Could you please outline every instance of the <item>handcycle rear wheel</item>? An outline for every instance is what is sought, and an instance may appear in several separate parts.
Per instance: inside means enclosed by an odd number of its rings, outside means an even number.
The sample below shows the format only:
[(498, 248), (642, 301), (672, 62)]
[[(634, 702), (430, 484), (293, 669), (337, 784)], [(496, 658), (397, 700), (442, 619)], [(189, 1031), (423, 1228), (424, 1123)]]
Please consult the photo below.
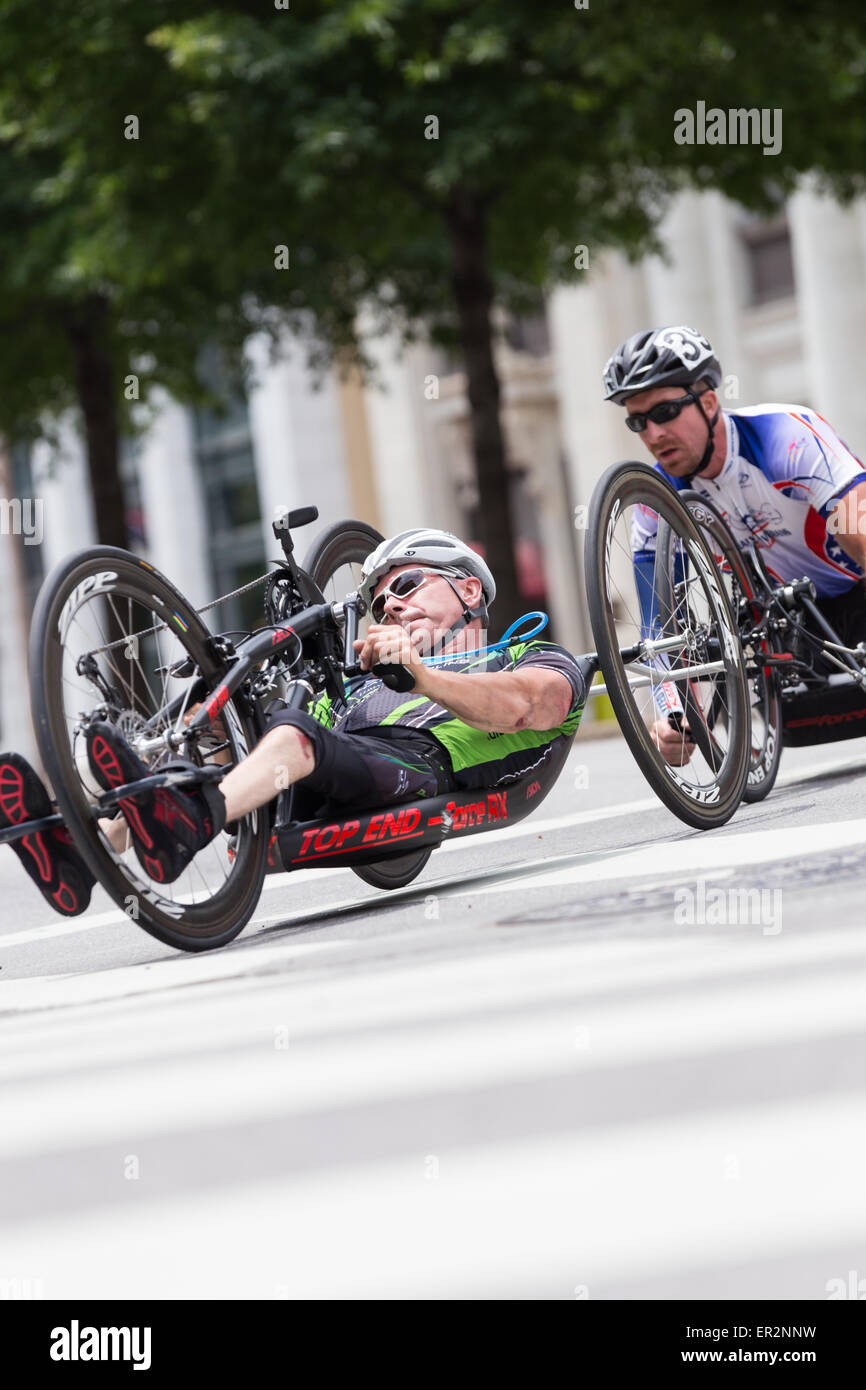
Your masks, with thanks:
[[(741, 801), (749, 768), (749, 711), (743, 657), (736, 625), (705, 541), (671, 486), (659, 474), (642, 463), (626, 462), (610, 467), (598, 482), (591, 503), (585, 563), (589, 611), (605, 684), (622, 732), (643, 774), (663, 803), (687, 824), (704, 830), (727, 822)], [(709, 680), (725, 714), (723, 730), (698, 730), (697, 752), (688, 758), (683, 737), (682, 764), (676, 767), (662, 757), (649, 726), (666, 705), (673, 711), (695, 700), (695, 682)], [(667, 522), (676, 540), (662, 557), (642, 541), (646, 561), (638, 569), (634, 562), (633, 535), (650, 536), (660, 520)], [(665, 596), (674, 593), (679, 568), (685, 565), (695, 582), (688, 609), (665, 603)]]
[[(95, 713), (113, 723), (133, 748), (171, 729), (182, 731), (188, 709), (221, 679), (225, 669), (197, 612), (161, 573), (129, 552), (110, 547), (97, 547), (71, 555), (48, 576), (37, 599), (31, 631), (29, 660), (32, 714), (39, 750), (64, 821), (87, 864), (111, 897), (135, 922), (163, 943), (190, 952), (223, 946), (240, 932), (257, 906), (267, 860), (268, 812), (256, 811), (239, 823), (233, 859), (227, 853), (227, 836), (220, 835), (196, 855), (182, 875), (172, 884), (159, 884), (146, 875), (131, 851), (125, 857), (113, 849), (91, 811), (101, 790), (90, 774), (83, 745), (85, 723)], [(255, 746), (257, 730), (252, 712), (237, 695), (220, 710), (230, 762), (239, 762)], [(152, 771), (177, 754), (166, 748), (141, 754)], [(209, 755), (204, 746), (182, 753), (203, 764)]]
[(385, 538), (373, 527), (358, 520), (344, 520), (325, 528), (313, 541), (305, 556), (302, 567), (322, 592), (328, 602), (337, 602), (356, 589), (360, 583), (363, 561)]
[[(303, 567), (329, 600), (336, 601), (344, 597), (346, 593), (358, 587), (363, 561), (385, 539), (376, 529), (364, 522), (348, 520), (332, 525), (316, 537), (305, 557)], [(407, 886), (424, 868), (432, 852), (430, 848), (385, 857), (380, 861), (351, 866), (354, 873), (365, 882), (376, 888), (388, 890)]]
[[(684, 490), (677, 495), (700, 527), (720, 573), (743, 641), (750, 700), (750, 762), (743, 799), (753, 804), (765, 798), (776, 780), (783, 746), (783, 725), (782, 703), (778, 677), (772, 668), (761, 664), (761, 654), (772, 655), (780, 648), (779, 639), (772, 636), (759, 642), (756, 649), (746, 641), (762, 617), (759, 596), (761, 583), (748, 558), (742, 554), (724, 520), (712, 502), (693, 490)], [(659, 547), (673, 542), (673, 534), (664, 522), (659, 529)]]

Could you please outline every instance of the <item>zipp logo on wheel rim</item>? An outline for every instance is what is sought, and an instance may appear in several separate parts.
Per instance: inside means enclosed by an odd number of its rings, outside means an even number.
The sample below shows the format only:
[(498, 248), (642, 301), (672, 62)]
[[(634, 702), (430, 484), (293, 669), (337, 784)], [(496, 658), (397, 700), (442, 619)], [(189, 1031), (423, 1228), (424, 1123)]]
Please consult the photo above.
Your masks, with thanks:
[(108, 591), (114, 587), (118, 579), (117, 572), (107, 570), (88, 577), (79, 583), (64, 603), (58, 623), (58, 630), (61, 641), (65, 642), (69, 626), (77, 610), (87, 598), (95, 594)]

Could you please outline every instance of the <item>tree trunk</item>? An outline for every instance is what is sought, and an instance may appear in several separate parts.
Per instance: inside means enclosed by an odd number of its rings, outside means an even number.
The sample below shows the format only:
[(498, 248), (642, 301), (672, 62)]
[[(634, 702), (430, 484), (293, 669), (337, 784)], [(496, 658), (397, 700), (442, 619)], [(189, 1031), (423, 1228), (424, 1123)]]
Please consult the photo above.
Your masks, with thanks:
[(129, 548), (123, 493), (119, 470), (119, 439), (115, 372), (109, 337), (108, 304), (102, 297), (93, 295), (71, 314), (67, 321), (67, 331), (72, 349), (77, 392), (83, 419), (97, 538), (100, 543)]
[(453, 256), (452, 279), (464, 358), (471, 415), (472, 440), (479, 497), (479, 540), (484, 547), (485, 557), (496, 579), (497, 596), (491, 622), (491, 632), (501, 633), (522, 611), (516, 572), (514, 539), (509, 502), (506, 457), (500, 415), (500, 388), (494, 359), (491, 327), (492, 287), (487, 267), (485, 212), (479, 199), (459, 188), (452, 193), (446, 214), (450, 232)]

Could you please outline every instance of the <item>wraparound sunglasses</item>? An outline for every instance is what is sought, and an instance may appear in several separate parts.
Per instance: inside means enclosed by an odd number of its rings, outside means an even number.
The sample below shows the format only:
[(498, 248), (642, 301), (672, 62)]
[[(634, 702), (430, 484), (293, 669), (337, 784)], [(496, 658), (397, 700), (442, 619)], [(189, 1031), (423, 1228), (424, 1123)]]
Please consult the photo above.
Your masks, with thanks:
[(681, 397), (663, 401), (658, 403), (646, 413), (636, 412), (626, 415), (626, 425), (632, 432), (639, 433), (643, 432), (650, 421), (660, 426), (676, 418), (687, 405), (697, 403), (698, 397), (704, 394), (709, 387), (699, 392), (691, 392)]
[(422, 587), (429, 577), (461, 577), (459, 571), (442, 569), (426, 569), (418, 567), (401, 573), (377, 595), (373, 598), (370, 606), (371, 616), (376, 623), (381, 623), (385, 614), (385, 602), (389, 596), (405, 599)]

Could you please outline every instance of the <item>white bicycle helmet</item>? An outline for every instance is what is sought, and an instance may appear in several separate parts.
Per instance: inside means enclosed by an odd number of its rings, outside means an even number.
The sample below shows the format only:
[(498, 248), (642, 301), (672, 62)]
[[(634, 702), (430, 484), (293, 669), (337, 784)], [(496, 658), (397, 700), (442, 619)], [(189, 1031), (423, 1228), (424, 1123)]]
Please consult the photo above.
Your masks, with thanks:
[(417, 528), (403, 532), (382, 542), (364, 561), (359, 592), (369, 608), (376, 585), (381, 578), (391, 570), (411, 563), (476, 577), (481, 581), (484, 606), (489, 605), (495, 597), (496, 587), (492, 573), (480, 555), (452, 533), (436, 529)]

